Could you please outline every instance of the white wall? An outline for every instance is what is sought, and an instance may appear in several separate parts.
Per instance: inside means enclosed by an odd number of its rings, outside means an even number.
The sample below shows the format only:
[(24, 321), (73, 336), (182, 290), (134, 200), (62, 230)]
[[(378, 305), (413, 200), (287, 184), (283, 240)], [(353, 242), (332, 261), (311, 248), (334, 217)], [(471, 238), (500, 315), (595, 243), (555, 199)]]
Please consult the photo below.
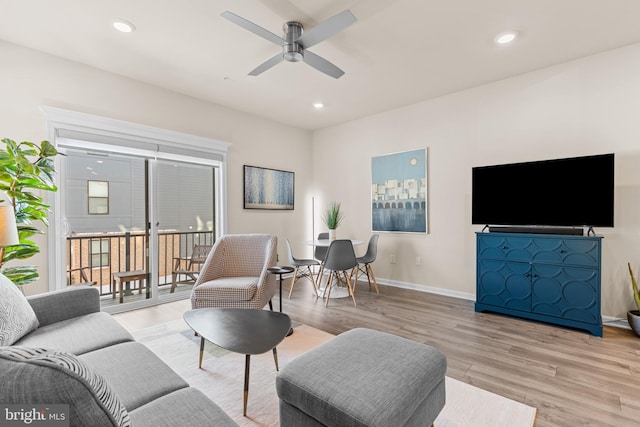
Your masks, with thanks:
[[(379, 256), (375, 268), (379, 277), (388, 281), (444, 290), (466, 296), (475, 295), (475, 226), (471, 226), (471, 167), (480, 165), (616, 152), (616, 228), (596, 230), (604, 236), (603, 275), (603, 315), (622, 317), (631, 304), (626, 261), (631, 261), (637, 271), (640, 266), (640, 125), (640, 44), (628, 47), (469, 90), (311, 133), (252, 116), (0, 41), (0, 55), (4, 60), (0, 72), (0, 137), (37, 141), (45, 138), (44, 117), (38, 106), (47, 105), (198, 135), (232, 143), (229, 153), (229, 232), (272, 232), (281, 239), (279, 252), (283, 261), (285, 236), (291, 239), (297, 254), (310, 256), (310, 250), (299, 242), (311, 237), (311, 220), (315, 217), (315, 232), (323, 231), (319, 212), (330, 200), (341, 200), (347, 217), (338, 234), (366, 239), (370, 233), (370, 157), (422, 147), (429, 148), (429, 235), (383, 234), (379, 244)], [(243, 163), (296, 172), (296, 210), (283, 212), (242, 210), (242, 167)], [(26, 289), (28, 294), (46, 289), (46, 239), (39, 240), (44, 252), (35, 258), (44, 279)], [(396, 254), (397, 264), (389, 264), (390, 253)], [(421, 256), (423, 265), (415, 266), (415, 256)], [(311, 209), (311, 198), (315, 198), (315, 216)]]
[[(605, 237), (603, 249), (602, 312), (605, 316), (624, 317), (626, 310), (632, 307), (630, 283), (626, 264), (629, 260), (637, 270), (640, 265), (640, 89), (640, 43), (631, 46), (442, 97), (319, 131), (314, 134), (313, 155), (315, 164), (326, 165), (326, 169), (315, 168), (313, 180), (319, 205), (315, 216), (331, 200), (341, 201), (346, 215), (345, 224), (338, 229), (339, 236), (367, 239), (371, 232), (370, 195), (370, 158), (374, 156), (424, 147), (428, 147), (428, 187), (429, 235), (383, 233), (379, 241), (378, 260), (375, 265), (377, 276), (388, 281), (434, 288), (473, 297), (475, 293), (475, 233), (481, 227), (471, 226), (471, 170), (472, 166), (537, 160), (614, 152), (616, 156), (615, 228), (595, 230)], [(397, 264), (390, 264), (391, 253), (396, 254)], [(416, 256), (422, 257), (422, 265), (416, 266)]]
[[(46, 138), (45, 117), (38, 107), (45, 105), (192, 134), (232, 143), (228, 155), (228, 231), (232, 233), (247, 232), (264, 232), (276, 234), (279, 238), (279, 254), (287, 254), (283, 237), (288, 236), (295, 242), (309, 237), (304, 234), (311, 212), (305, 203), (297, 203), (294, 211), (279, 212), (261, 211), (244, 211), (242, 201), (242, 164), (249, 164), (296, 172), (296, 202), (304, 200), (305, 192), (311, 181), (311, 133), (188, 97), (89, 67), (0, 41), (0, 54), (3, 64), (0, 68), (0, 136), (22, 141), (40, 141)], [(39, 266), (40, 280), (24, 287), (27, 294), (45, 291), (47, 287), (47, 238), (38, 238), (42, 253), (28, 261)]]

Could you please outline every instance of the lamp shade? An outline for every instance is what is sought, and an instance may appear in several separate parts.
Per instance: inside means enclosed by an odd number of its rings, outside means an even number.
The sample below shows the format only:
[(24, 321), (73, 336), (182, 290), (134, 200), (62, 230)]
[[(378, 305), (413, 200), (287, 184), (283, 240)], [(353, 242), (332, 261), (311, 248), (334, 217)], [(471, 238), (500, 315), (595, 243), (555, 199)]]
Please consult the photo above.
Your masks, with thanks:
[(0, 206), (0, 246), (4, 247), (18, 244), (19, 242), (14, 210), (12, 206), (8, 206)]

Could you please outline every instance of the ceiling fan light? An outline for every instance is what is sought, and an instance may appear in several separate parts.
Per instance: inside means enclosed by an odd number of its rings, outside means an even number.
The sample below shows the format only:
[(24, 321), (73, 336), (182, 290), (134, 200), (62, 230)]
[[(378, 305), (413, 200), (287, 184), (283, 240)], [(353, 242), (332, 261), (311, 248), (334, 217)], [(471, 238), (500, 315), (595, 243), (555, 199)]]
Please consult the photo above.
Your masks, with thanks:
[(304, 58), (304, 50), (299, 44), (295, 43), (284, 45), (283, 50), (283, 56), (286, 61), (293, 62), (301, 62)]

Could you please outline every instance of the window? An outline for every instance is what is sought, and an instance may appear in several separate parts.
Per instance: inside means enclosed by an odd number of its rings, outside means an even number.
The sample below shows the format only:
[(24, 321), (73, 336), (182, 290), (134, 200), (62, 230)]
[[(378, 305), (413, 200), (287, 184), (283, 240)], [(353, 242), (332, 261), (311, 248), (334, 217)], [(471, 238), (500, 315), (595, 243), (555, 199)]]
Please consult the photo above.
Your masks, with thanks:
[(109, 266), (110, 257), (109, 250), (109, 239), (91, 239), (91, 268), (97, 268)]
[(91, 215), (105, 215), (109, 213), (109, 183), (106, 181), (90, 181), (88, 183), (88, 213)]

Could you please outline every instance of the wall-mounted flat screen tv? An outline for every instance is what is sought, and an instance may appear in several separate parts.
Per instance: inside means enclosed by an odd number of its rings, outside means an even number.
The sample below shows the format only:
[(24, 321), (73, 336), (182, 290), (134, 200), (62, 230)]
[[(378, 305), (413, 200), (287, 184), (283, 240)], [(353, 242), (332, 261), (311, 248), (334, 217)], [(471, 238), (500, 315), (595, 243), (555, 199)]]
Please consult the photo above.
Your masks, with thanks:
[(482, 225), (536, 226), (580, 227), (584, 226), (597, 227), (614, 227), (614, 154), (599, 155), (530, 162), (478, 167), (472, 168), (472, 223)]

